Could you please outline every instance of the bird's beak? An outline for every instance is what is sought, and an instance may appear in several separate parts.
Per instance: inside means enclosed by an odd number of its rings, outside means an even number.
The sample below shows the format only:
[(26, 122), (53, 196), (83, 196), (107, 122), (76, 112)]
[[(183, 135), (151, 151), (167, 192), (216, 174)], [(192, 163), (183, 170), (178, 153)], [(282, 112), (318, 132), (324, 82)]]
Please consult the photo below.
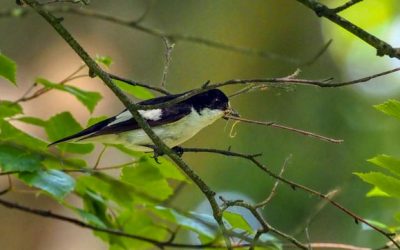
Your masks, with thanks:
[(230, 107), (227, 107), (229, 108), (225, 110), (225, 113), (223, 118), (227, 120), (230, 119), (226, 116), (239, 117), (240, 117), (239, 113), (237, 111)]

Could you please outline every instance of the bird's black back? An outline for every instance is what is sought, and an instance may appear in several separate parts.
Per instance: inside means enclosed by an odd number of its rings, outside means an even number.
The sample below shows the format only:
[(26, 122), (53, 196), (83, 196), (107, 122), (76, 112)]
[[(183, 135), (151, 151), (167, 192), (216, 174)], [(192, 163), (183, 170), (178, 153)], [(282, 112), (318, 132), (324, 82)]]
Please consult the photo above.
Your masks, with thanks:
[[(224, 93), (217, 89), (212, 89), (193, 96), (185, 100), (178, 103), (161, 109), (162, 111), (160, 119), (156, 120), (147, 120), (148, 124), (153, 127), (174, 122), (184, 117), (190, 113), (193, 107), (199, 114), (204, 108), (225, 110), (228, 106), (228, 99)], [(112, 134), (116, 134), (140, 128), (135, 119), (133, 118), (112, 124), (117, 118), (117, 116), (112, 117), (95, 124), (75, 134), (59, 140), (49, 145), (50, 146), (62, 142), (74, 139), (78, 139), (81, 140), (102, 135)], [(183, 95), (188, 92), (184, 92), (184, 93), (172, 95), (162, 96), (139, 102), (138, 104), (144, 106), (161, 104), (174, 99)], [(127, 110), (126, 108), (123, 112)]]

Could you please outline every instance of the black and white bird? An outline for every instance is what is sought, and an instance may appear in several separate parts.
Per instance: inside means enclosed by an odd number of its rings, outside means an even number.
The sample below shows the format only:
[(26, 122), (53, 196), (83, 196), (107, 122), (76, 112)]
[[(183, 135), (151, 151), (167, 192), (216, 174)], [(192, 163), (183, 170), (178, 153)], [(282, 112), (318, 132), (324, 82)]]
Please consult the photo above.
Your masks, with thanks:
[[(178, 146), (192, 137), (205, 127), (227, 114), (234, 116), (239, 116), (230, 106), (228, 97), (220, 90), (216, 89), (212, 89), (191, 97), (178, 103), (164, 108), (144, 110), (139, 110), (139, 112), (152, 128), (155, 133), (171, 148)], [(102, 121), (87, 128), (82, 131), (52, 143), (49, 146), (64, 142), (99, 142), (109, 144), (121, 144), (130, 149), (137, 151), (148, 152), (154, 150), (154, 145), (151, 140), (144, 131), (137, 123), (128, 110), (127, 109), (115, 116)], [(171, 95), (159, 97), (139, 102), (140, 105), (150, 105), (161, 104), (181, 96), (186, 93)]]

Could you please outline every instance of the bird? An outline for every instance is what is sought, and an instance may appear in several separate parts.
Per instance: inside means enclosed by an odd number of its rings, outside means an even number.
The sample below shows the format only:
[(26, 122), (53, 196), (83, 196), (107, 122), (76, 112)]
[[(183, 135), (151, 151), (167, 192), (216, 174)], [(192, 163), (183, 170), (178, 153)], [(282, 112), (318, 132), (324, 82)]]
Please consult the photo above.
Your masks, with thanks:
[[(147, 122), (159, 138), (168, 146), (181, 155), (183, 153), (179, 145), (190, 139), (201, 130), (226, 115), (235, 116), (240, 116), (230, 105), (229, 99), (220, 89), (211, 89), (192, 96), (187, 99), (168, 106), (154, 109), (137, 110), (140, 114)], [(131, 114), (129, 110), (125, 109), (120, 113), (114, 116), (99, 122), (79, 132), (51, 143), (50, 146), (65, 142), (83, 143), (90, 142), (100, 142), (106, 144), (119, 144), (134, 151), (145, 152), (149, 152), (153, 151), (156, 156), (156, 148), (152, 141), (138, 124)], [(175, 99), (187, 93), (185, 93), (167, 95), (146, 100), (138, 103), (141, 106), (162, 104)]]

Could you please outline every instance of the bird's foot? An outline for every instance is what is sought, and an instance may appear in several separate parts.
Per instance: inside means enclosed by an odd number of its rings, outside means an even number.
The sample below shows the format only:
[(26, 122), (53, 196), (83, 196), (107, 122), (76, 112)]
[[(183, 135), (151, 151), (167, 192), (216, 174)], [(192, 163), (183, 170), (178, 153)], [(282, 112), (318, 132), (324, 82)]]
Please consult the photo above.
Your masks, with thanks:
[[(155, 146), (153, 145), (147, 147), (153, 149), (153, 154), (152, 158), (159, 164), (161, 164), (157, 158), (164, 155), (164, 152)], [(181, 158), (184, 152), (183, 148), (179, 146), (176, 146), (171, 149)]]
[(154, 146), (153, 149), (153, 157), (152, 157), (155, 161), (156, 163), (161, 164), (158, 159), (158, 157), (162, 156), (163, 155), (165, 154), (158, 148)]

